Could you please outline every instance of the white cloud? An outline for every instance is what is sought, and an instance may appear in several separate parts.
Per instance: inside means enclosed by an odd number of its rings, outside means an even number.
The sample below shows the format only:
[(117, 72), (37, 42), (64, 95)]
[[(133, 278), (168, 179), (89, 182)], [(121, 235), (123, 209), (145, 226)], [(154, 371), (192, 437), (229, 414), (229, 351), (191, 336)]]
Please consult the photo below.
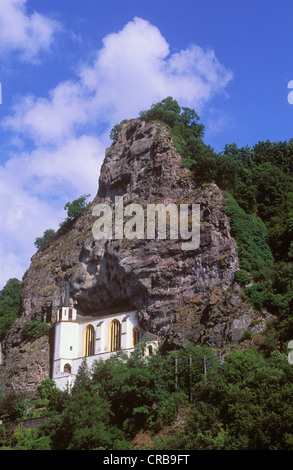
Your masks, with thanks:
[(27, 12), (26, 7), (27, 0), (1, 0), (0, 5), (0, 53), (3, 55), (15, 51), (19, 52), (21, 60), (26, 61), (36, 61), (39, 57), (40, 53), (49, 49), (56, 34), (61, 28), (60, 24), (56, 21), (46, 17), (34, 11), (30, 16)]
[[(78, 196), (85, 193), (95, 194), (98, 175), (108, 141), (109, 129), (122, 119), (136, 117), (140, 110), (148, 108), (154, 103), (168, 96), (172, 96), (183, 106), (193, 107), (197, 110), (207, 104), (215, 94), (223, 92), (233, 75), (217, 59), (213, 50), (205, 50), (194, 44), (186, 49), (171, 55), (169, 46), (159, 29), (142, 19), (136, 18), (119, 31), (106, 36), (103, 41), (103, 47), (96, 52), (94, 62), (80, 66), (75, 78), (60, 83), (44, 97), (24, 96), (3, 123), (16, 138), (31, 137), (36, 149), (13, 156), (0, 171), (0, 179), (7, 182), (2, 188), (0, 207), (3, 244), (2, 253), (3, 258), (0, 276), (0, 283), (7, 280), (7, 269), (3, 266), (10, 262), (12, 266), (23, 265), (23, 261), (32, 251), (33, 241), (45, 231), (60, 222), (62, 209), (56, 212), (56, 199), (60, 198), (60, 208), (68, 195)], [(14, 10), (19, 9), (20, 32), (25, 31), (23, 23), (29, 20), (32, 28), (35, 23), (24, 14), (25, 1), (15, 0), (11, 4)], [(39, 46), (49, 44), (53, 27), (39, 42)], [(96, 130), (101, 123), (105, 132), (100, 136)], [(27, 49), (31, 37), (26, 33)], [(0, 19), (4, 9), (0, 8)], [(7, 247), (8, 240), (12, 241)], [(50, 203), (51, 196), (54, 202)]]
[(95, 62), (81, 66), (76, 79), (60, 83), (49, 94), (48, 98), (41, 98), (30, 96), (24, 98), (14, 109), (14, 114), (6, 119), (6, 124), (16, 131), (20, 131), (29, 135), (37, 142), (58, 142), (73, 135), (82, 126), (95, 124), (102, 116), (111, 125), (124, 118), (136, 117), (139, 111), (168, 96), (173, 96), (181, 105), (196, 107), (197, 111), (217, 93), (223, 92), (232, 77), (232, 73), (219, 62), (213, 50), (203, 50), (200, 46), (192, 45), (185, 50), (170, 55), (169, 46), (159, 30), (148, 22), (136, 17), (119, 32), (110, 34), (103, 39), (103, 48), (97, 51)]
[(16, 175), (17, 182), (18, 186), (22, 185), (30, 195), (50, 198), (51, 193), (65, 198), (67, 193), (71, 192), (76, 193), (88, 190), (94, 198), (97, 190), (97, 180), (100, 166), (104, 157), (105, 147), (100, 139), (86, 135), (82, 135), (81, 137), (69, 139), (62, 145), (52, 149), (45, 147), (40, 147), (29, 153), (23, 153), (19, 156), (16, 156), (8, 161), (5, 168), (8, 175)]
[(32, 138), (37, 144), (50, 143), (56, 144), (61, 142), (72, 136), (75, 127), (87, 122), (92, 118), (88, 111), (87, 94), (80, 82), (75, 83), (71, 81), (61, 83), (53, 90), (49, 94), (49, 98), (40, 98), (32, 96), (27, 96), (18, 102), (14, 109), (14, 115), (6, 118), (4, 122), (6, 126), (11, 127), (14, 131), (24, 133)]
[(180, 104), (193, 106), (198, 108), (203, 105), (216, 93), (222, 92), (232, 78), (232, 73), (223, 66), (217, 59), (212, 49), (206, 51), (199, 46), (193, 45), (177, 53), (170, 54), (169, 46), (159, 30), (148, 22), (140, 18), (136, 18), (130, 22), (118, 33), (110, 34), (104, 38), (103, 47), (98, 53), (94, 65), (83, 69), (81, 75), (84, 83), (96, 91), (98, 103), (113, 110), (113, 115), (121, 117), (126, 112), (130, 115), (137, 115), (138, 111), (167, 96), (173, 96)]
[(35, 252), (33, 243), (36, 237), (42, 235), (45, 229), (53, 226), (55, 228), (60, 217), (60, 211), (54, 209), (51, 204), (38, 198), (30, 193), (22, 184), (19, 170), (16, 172), (8, 168), (0, 168), (0, 224), (1, 228), (0, 249), (0, 288), (6, 283), (9, 278), (14, 277), (21, 279), (24, 272), (28, 267), (31, 255)]
[(62, 145), (54, 150), (43, 147), (39, 147), (32, 152), (16, 155), (6, 162), (5, 166), (0, 168), (0, 224), (1, 228), (0, 249), (0, 289), (11, 276), (21, 278), (29, 263), (30, 258), (35, 250), (33, 241), (48, 228), (58, 229), (59, 223), (67, 217), (64, 208), (64, 204), (78, 196), (89, 192), (93, 198), (96, 194), (99, 169), (103, 159), (105, 148), (101, 140), (94, 137), (84, 135), (78, 138), (69, 139)]

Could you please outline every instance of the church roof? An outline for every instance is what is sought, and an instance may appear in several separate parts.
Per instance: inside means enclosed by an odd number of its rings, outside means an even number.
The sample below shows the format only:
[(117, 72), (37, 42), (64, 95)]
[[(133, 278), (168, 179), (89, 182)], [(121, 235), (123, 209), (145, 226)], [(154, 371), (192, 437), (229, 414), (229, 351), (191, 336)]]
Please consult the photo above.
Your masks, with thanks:
[(153, 340), (155, 340), (153, 341), (158, 340), (158, 339), (157, 335), (154, 334), (150, 332), (145, 332), (141, 338), (141, 341)]

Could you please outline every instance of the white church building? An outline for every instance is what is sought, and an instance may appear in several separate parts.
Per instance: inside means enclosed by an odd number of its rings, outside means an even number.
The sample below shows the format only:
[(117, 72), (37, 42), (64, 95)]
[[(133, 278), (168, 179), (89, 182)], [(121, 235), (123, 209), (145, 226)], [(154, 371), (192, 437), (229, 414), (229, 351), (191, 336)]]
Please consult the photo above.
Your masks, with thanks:
[(86, 317), (82, 315), (78, 315), (77, 311), (70, 303), (69, 292), (66, 288), (65, 300), (63, 304), (58, 310), (57, 321), (55, 325), (54, 348), (53, 356), (52, 377), (58, 387), (62, 390), (73, 384), (80, 365), (85, 358), (90, 369), (96, 360), (109, 358), (112, 355), (121, 350), (125, 352), (130, 356), (134, 351), (135, 346), (141, 341), (145, 340), (144, 355), (148, 356), (155, 352), (158, 347), (158, 342), (155, 336), (146, 332), (139, 327), (137, 316), (137, 311), (133, 310), (124, 312), (110, 313), (104, 313), (100, 312), (96, 315)]

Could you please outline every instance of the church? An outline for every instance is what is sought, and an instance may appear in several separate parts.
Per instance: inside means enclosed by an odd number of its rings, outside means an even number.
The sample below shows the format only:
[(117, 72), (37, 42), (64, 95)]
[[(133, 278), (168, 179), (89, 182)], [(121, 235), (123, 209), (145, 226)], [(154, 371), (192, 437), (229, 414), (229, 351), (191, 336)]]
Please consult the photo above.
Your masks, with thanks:
[(134, 351), (135, 346), (141, 341), (145, 341), (144, 355), (149, 356), (157, 350), (158, 346), (158, 342), (156, 336), (143, 330), (138, 324), (137, 311), (133, 310), (129, 311), (103, 312), (99, 312), (95, 315), (88, 317), (79, 314), (70, 301), (69, 292), (69, 286), (66, 286), (65, 300), (58, 310), (55, 327), (52, 378), (58, 387), (62, 390), (73, 385), (75, 377), (82, 362), (85, 358), (90, 369), (96, 360), (109, 358), (112, 355), (121, 350), (126, 352), (129, 357)]

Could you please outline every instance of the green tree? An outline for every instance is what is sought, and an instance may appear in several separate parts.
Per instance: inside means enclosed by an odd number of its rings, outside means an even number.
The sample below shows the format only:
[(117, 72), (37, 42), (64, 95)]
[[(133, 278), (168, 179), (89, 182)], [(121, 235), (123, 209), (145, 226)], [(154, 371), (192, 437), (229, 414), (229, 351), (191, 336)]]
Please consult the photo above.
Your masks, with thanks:
[(268, 235), (266, 227), (260, 218), (248, 214), (243, 210), (232, 196), (228, 195), (225, 204), (224, 202), (223, 210), (229, 217), (231, 228), (231, 232), (237, 243), (237, 249), (240, 261), (240, 267), (245, 270), (249, 271), (253, 270), (257, 270), (264, 265), (273, 263), (273, 256), (268, 241)]
[(118, 133), (121, 127), (121, 125), (129, 121), (126, 118), (119, 123), (117, 124), (111, 129), (110, 134), (110, 138), (112, 141), (116, 141), (117, 137), (118, 137)]
[(105, 400), (97, 395), (93, 395), (88, 391), (80, 391), (74, 394), (63, 413), (60, 424), (52, 437), (52, 446), (54, 450), (115, 450), (115, 440), (123, 441), (123, 434), (110, 425), (110, 416), (111, 416), (109, 403)]
[(27, 320), (23, 326), (22, 332), (23, 336), (26, 340), (34, 340), (42, 336), (47, 335), (49, 334), (50, 326), (48, 323), (44, 323), (42, 320), (42, 315), (41, 313), (37, 313), (33, 319)]
[(7, 333), (10, 329), (15, 320), (18, 316), (20, 307), (20, 298), (21, 288), (22, 282), (15, 278), (13, 278), (8, 281), (0, 292), (0, 342), (3, 340)]
[(68, 231), (72, 226), (75, 221), (84, 211), (88, 205), (87, 200), (90, 196), (90, 194), (86, 194), (84, 195), (79, 197), (71, 202), (67, 202), (64, 207), (64, 210), (68, 211), (67, 212), (67, 216), (65, 220), (59, 224), (59, 229), (57, 233), (57, 235), (62, 235)]
[(194, 404), (190, 408), (183, 430), (166, 439), (160, 438), (156, 443), (156, 449), (205, 450), (292, 450), (293, 442), (293, 427), (291, 399), (293, 390), (293, 367), (288, 363), (286, 355), (274, 350), (269, 357), (265, 358), (256, 348), (244, 350), (235, 350), (226, 355), (222, 368), (222, 372), (216, 380), (199, 382), (194, 390), (195, 396)]
[(32, 401), (32, 405), (35, 407), (46, 407), (44, 415), (51, 414), (55, 412), (62, 412), (67, 401), (68, 395), (66, 391), (62, 391), (58, 388), (53, 380), (49, 378), (43, 380), (41, 384), (37, 386), (35, 398)]
[(180, 117), (181, 108), (175, 99), (169, 96), (160, 102), (153, 104), (149, 110), (140, 112), (140, 116), (149, 121), (156, 120), (163, 122), (169, 126), (172, 127), (179, 121)]
[(38, 436), (38, 430), (34, 428), (30, 429), (26, 429), (24, 433), (20, 426), (19, 432), (15, 433), (15, 438), (16, 444), (13, 448), (13, 450), (51, 450), (50, 442), (50, 438), (45, 436), (41, 437)]
[(78, 393), (81, 390), (91, 391), (91, 372), (89, 369), (86, 358), (84, 358), (81, 364), (78, 369), (77, 376), (76, 374), (74, 385), (72, 390), (72, 394)]
[(37, 249), (39, 250), (43, 250), (47, 248), (52, 242), (56, 237), (56, 233), (55, 230), (51, 229), (48, 229), (44, 231), (43, 237), (37, 237), (34, 243)]
[(64, 209), (67, 210), (67, 214), (68, 220), (73, 220), (77, 218), (78, 216), (82, 214), (82, 213), (88, 205), (87, 200), (90, 196), (90, 194), (86, 194), (86, 195), (81, 196), (71, 202), (67, 202), (65, 205)]
[(60, 419), (55, 417), (43, 426), (40, 430), (39, 436), (49, 436), (53, 450), (115, 450), (130, 449), (129, 445), (125, 439), (123, 433), (112, 421), (111, 403), (103, 396), (101, 396), (100, 391), (95, 382), (91, 380), (91, 373), (85, 359), (79, 368), (74, 386), (71, 394), (67, 396), (66, 405), (63, 410)]

